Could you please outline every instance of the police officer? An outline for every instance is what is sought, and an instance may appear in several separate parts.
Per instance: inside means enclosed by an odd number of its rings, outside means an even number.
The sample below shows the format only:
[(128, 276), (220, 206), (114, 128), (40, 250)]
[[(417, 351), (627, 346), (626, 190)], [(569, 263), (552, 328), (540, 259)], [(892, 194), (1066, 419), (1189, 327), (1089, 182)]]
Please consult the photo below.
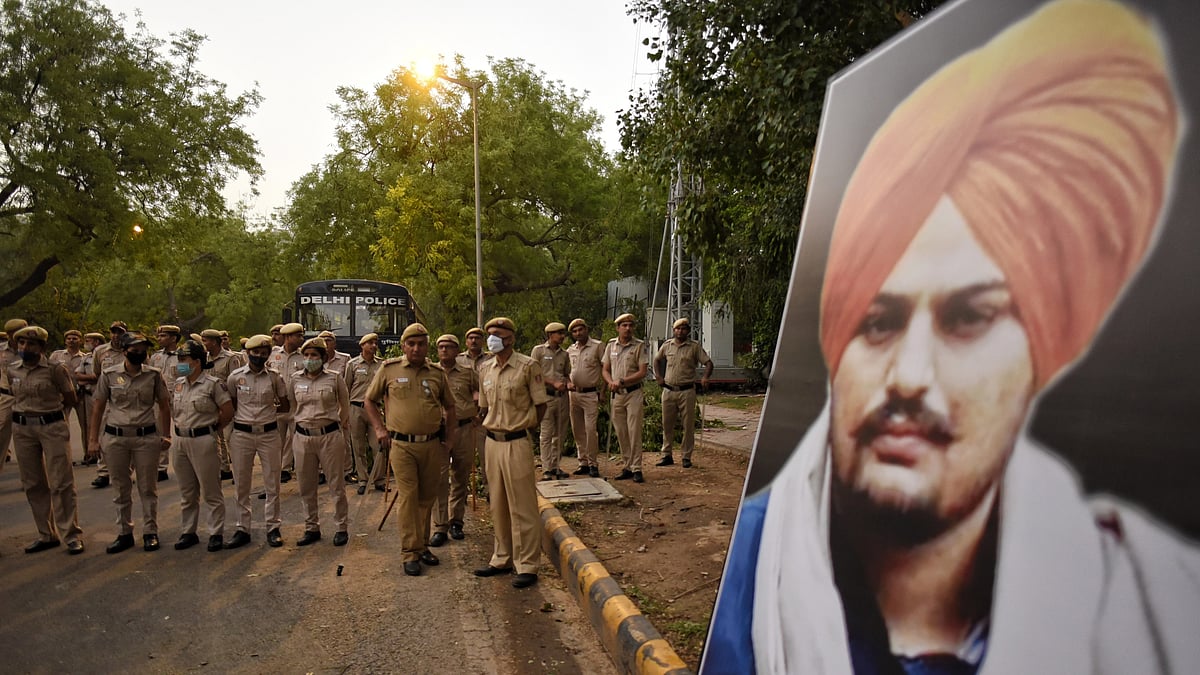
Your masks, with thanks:
[[(298, 323), (289, 323), (281, 327), (280, 332), (284, 339), (283, 347), (278, 351), (273, 351), (268, 361), (268, 367), (276, 372), (283, 378), (286, 387), (289, 383), (291, 378), (302, 370), (304, 358), (300, 351), (304, 341), (304, 327)], [(294, 449), (293, 445), (294, 429), (293, 417), (294, 406), (289, 411), (278, 414), (279, 433), (282, 440), (281, 483), (286, 483), (291, 479), (294, 468)]]
[[(231, 372), (242, 365), (240, 358), (225, 346), (228, 341), (228, 332), (210, 328), (202, 331), (200, 335), (207, 354), (208, 367), (211, 375), (218, 379), (222, 383), (226, 382), (228, 377)], [(216, 439), (220, 462), (220, 480), (233, 479), (228, 443), (228, 438), (231, 428), (227, 427)]]
[[(0, 468), (7, 459), (12, 438), (12, 426), (11, 413), (13, 409), (13, 397), (6, 387), (0, 390)], [(11, 336), (0, 351), (0, 376), (2, 376), (10, 363), (18, 359), (17, 354), (15, 333), (28, 325), (24, 319), (10, 319), (5, 324), (5, 333)]]
[(370, 421), (365, 410), (365, 394), (383, 360), (377, 358), (378, 338), (376, 333), (368, 333), (359, 340), (361, 355), (351, 358), (344, 373), (352, 408), (350, 437), (353, 458), (347, 458), (347, 467), (353, 462), (353, 472), (348, 475), (348, 482), (359, 482), (357, 494), (361, 495), (365, 493), (368, 480), (369, 455), (375, 459), (376, 467), (372, 474), (378, 473), (380, 481), (384, 479), (384, 472), (380, 471), (384, 463), (380, 458), (379, 446), (370, 427)]
[[(74, 378), (84, 359), (85, 355), (82, 349), (83, 343), (83, 335), (80, 331), (72, 329), (64, 332), (64, 349), (56, 350), (50, 354), (50, 361), (63, 365), (71, 376), (76, 389), (77, 401), (73, 408), (79, 429), (79, 436), (85, 443), (88, 429), (88, 411), (83, 397), (80, 392), (80, 383)], [(68, 416), (71, 411), (67, 411)]]
[[(128, 330), (128, 325), (123, 321), (117, 320), (110, 323), (110, 341), (96, 348), (93, 353), (93, 373), (97, 378), (97, 383), (104, 370), (124, 363), (124, 355), (121, 345), (122, 338)], [(103, 449), (103, 438), (101, 438), (102, 443), (98, 452), (89, 446), (88, 455), (95, 459), (98, 465), (97, 475), (90, 485), (96, 488), (104, 488), (110, 484), (109, 471)], [(93, 421), (89, 418), (89, 429)]]
[(199, 544), (197, 533), (201, 498), (206, 505), (208, 538), (207, 551), (216, 552), (223, 548), (225, 505), (222, 491), (217, 441), (222, 430), (233, 417), (232, 399), (225, 383), (205, 368), (209, 347), (188, 339), (178, 351), (177, 378), (173, 386), (173, 408), (175, 437), (173, 461), (180, 486), (182, 534), (174, 546), (177, 551)]
[(569, 329), (573, 342), (566, 350), (571, 364), (570, 377), (568, 382), (571, 426), (578, 454), (579, 466), (573, 475), (586, 475), (599, 478), (597, 459), (598, 453), (598, 438), (597, 421), (604, 380), (602, 358), (604, 344), (590, 336), (590, 330), (584, 318), (576, 318), (570, 322)]
[(707, 387), (714, 365), (700, 343), (690, 338), (690, 324), (688, 318), (681, 318), (673, 323), (673, 339), (665, 342), (655, 355), (655, 375), (657, 383), (662, 387), (663, 456), (656, 466), (669, 466), (674, 463), (672, 454), (676, 421), (682, 416), (683, 426), (683, 436), (681, 447), (683, 468), (692, 468), (691, 458), (694, 446), (694, 427), (696, 392), (695, 374), (699, 365), (705, 365), (706, 370), (699, 383), (702, 389)]
[[(492, 359), (494, 355), (484, 349), (487, 337), (482, 328), (474, 327), (467, 331), (464, 337), (466, 344), (466, 348), (458, 357), (458, 361), (462, 364), (473, 369), (478, 375), (482, 366)], [(479, 468), (483, 478), (483, 483), (486, 484), (485, 458), (485, 449), (486, 437), (484, 428), (481, 424), (475, 427), (475, 451)]]
[(347, 388), (341, 374), (325, 369), (327, 343), (319, 337), (304, 342), (301, 351), (304, 361), (303, 371), (292, 376), (287, 383), (288, 394), (295, 408), (293, 444), (300, 491), (305, 514), (305, 531), (297, 546), (307, 546), (321, 539), (318, 505), (318, 471), (321, 466), (327, 472), (331, 495), (335, 503), (335, 525), (334, 546), (344, 546), (348, 541), (348, 502), (345, 494), (344, 467), (351, 408)]
[[(105, 338), (101, 333), (89, 332), (83, 335), (84, 350), (83, 356), (73, 376), (77, 384), (77, 390), (81, 403), (89, 416), (88, 426), (90, 430), (90, 416), (93, 405), (93, 400), (92, 396), (95, 384), (98, 378), (93, 369), (95, 350), (105, 343)], [(81, 438), (86, 447), (82, 465), (95, 464), (99, 458), (88, 453), (86, 448), (88, 429), (81, 429)]]
[(480, 370), (481, 387), (480, 398), (487, 438), (486, 462), (494, 533), (494, 552), (488, 566), (474, 570), (476, 576), (488, 577), (517, 571), (512, 584), (517, 589), (536, 584), (541, 542), (532, 453), (531, 434), (543, 418), (549, 398), (539, 364), (532, 359), (514, 351), (515, 325), (507, 317), (496, 317), (486, 324), (489, 350), (496, 356)]
[(36, 553), (59, 545), (61, 536), (66, 542), (68, 553), (77, 554), (84, 552), (82, 532), (78, 524), (76, 496), (69, 446), (69, 432), (63, 411), (77, 402), (75, 387), (68, 371), (63, 365), (49, 362), (44, 356), (48, 333), (40, 327), (27, 326), (14, 331), (9, 343), (16, 348), (18, 360), (9, 364), (5, 375), (0, 381), (11, 393), (13, 411), (9, 419), (14, 425), (14, 443), (22, 485), (39, 533), (39, 539), (25, 548), (25, 553)]
[(613, 395), (612, 404), (612, 416), (622, 454), (623, 466), (615, 480), (633, 479), (637, 483), (644, 482), (641, 466), (642, 458), (642, 437), (644, 406), (643, 380), (648, 371), (649, 357), (647, 345), (632, 335), (636, 319), (632, 314), (626, 313), (619, 316), (616, 320), (618, 335), (607, 343), (602, 360), (604, 378)]
[[(453, 447), (457, 432), (455, 405), (445, 373), (428, 360), (429, 335), (422, 323), (412, 323), (403, 331), (401, 338), (402, 357), (384, 361), (366, 393), (366, 410), (381, 448), (387, 449), (397, 485), (397, 516), (400, 524), (403, 568), (406, 575), (415, 576), (421, 574), (421, 563), (431, 566), (439, 564), (439, 559), (429, 550), (431, 510), (438, 493), (438, 480), (444, 477), (443, 470), (448, 447)], [(376, 402), (381, 400), (387, 412), (386, 425)]]
[(271, 327), (269, 331), (272, 343), (272, 354), (283, 349), (284, 337), (281, 331), (283, 324), (276, 324)]
[(321, 339), (325, 341), (327, 355), (326, 368), (336, 373), (343, 374), (351, 358), (348, 353), (342, 352), (336, 350), (336, 335), (330, 331), (323, 331), (317, 336)]
[(477, 402), (479, 387), (478, 377), (474, 370), (458, 361), (460, 343), (455, 335), (446, 334), (439, 337), (436, 342), (438, 365), (445, 373), (454, 400), (458, 431), (454, 444), (449, 447), (448, 462), (443, 462), (443, 470), (438, 482), (438, 492), (433, 509), (433, 533), (428, 543), (436, 548), (446, 543), (447, 534), (458, 541), (465, 537), (463, 529), (470, 475), (474, 462), (474, 430), (482, 421), (478, 414)]
[(103, 370), (97, 382), (88, 436), (89, 450), (94, 453), (103, 448), (116, 492), (113, 502), (117, 507), (118, 537), (105, 550), (112, 555), (134, 546), (132, 511), (132, 479), (135, 471), (143, 519), (143, 547), (147, 552), (159, 549), (157, 521), (158, 501), (155, 475), (162, 449), (171, 445), (170, 419), (171, 411), (167, 388), (159, 371), (145, 364), (148, 358), (149, 340), (136, 331), (121, 334), (120, 345), (123, 361)]
[[(176, 353), (181, 335), (181, 329), (177, 326), (168, 324), (158, 326), (155, 336), (159, 349), (149, 357), (149, 364), (160, 371), (165, 383), (170, 388), (177, 376), (176, 369), (178, 358)], [(163, 481), (168, 479), (168, 468), (170, 456), (170, 448), (164, 448), (159, 460), (157, 479)]]
[(543, 475), (542, 480), (567, 478), (568, 474), (559, 468), (568, 420), (569, 408), (567, 395), (570, 370), (570, 361), (566, 351), (561, 346), (566, 336), (566, 326), (558, 322), (551, 322), (545, 328), (546, 342), (535, 346), (530, 354), (531, 358), (540, 364), (547, 393), (550, 397), (545, 414), (541, 422), (539, 445)]
[(290, 404), (282, 376), (266, 368), (271, 348), (271, 339), (265, 335), (255, 335), (246, 342), (247, 364), (233, 371), (226, 382), (235, 409), (230, 440), (231, 458), (235, 476), (234, 482), (238, 512), (235, 533), (225, 547), (233, 550), (250, 542), (251, 505), (250, 498), (254, 457), (259, 457), (266, 498), (264, 516), (266, 523), (268, 544), (273, 547), (281, 546), (281, 512), (279, 500), (282, 442), (276, 430), (278, 413), (290, 410)]

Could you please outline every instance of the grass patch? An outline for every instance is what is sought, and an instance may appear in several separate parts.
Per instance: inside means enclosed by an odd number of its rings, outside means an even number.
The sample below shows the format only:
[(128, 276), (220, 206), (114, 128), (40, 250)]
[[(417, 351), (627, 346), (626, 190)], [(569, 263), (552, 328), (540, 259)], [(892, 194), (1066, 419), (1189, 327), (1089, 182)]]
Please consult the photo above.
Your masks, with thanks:
[(624, 590), (625, 594), (633, 600), (643, 614), (650, 615), (662, 613), (664, 611), (664, 607), (662, 603), (648, 595), (636, 586), (631, 585)]
[(709, 404), (727, 408), (751, 412), (761, 412), (765, 397), (760, 395), (709, 394), (703, 397), (703, 402)]

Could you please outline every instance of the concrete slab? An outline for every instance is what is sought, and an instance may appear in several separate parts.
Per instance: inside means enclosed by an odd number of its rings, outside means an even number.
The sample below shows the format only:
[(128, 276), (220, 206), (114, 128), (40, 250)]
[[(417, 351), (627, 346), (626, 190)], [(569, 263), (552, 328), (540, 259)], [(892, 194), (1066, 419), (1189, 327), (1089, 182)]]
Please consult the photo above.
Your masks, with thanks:
[(539, 494), (545, 499), (555, 504), (590, 502), (603, 503), (620, 501), (623, 496), (616, 488), (602, 478), (582, 478), (566, 480), (540, 481), (536, 484)]

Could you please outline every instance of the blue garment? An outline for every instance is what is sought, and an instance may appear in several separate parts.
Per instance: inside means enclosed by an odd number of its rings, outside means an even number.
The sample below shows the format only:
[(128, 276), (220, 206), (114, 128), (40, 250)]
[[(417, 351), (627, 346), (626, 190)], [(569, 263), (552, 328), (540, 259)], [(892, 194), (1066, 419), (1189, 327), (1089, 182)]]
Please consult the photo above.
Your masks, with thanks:
[(743, 500), (728, 554), (722, 587), (710, 627), (709, 639), (704, 656), (702, 671), (705, 675), (730, 674), (753, 674), (755, 670), (754, 656), (751, 633), (755, 590), (755, 575), (764, 520), (769, 498), (769, 490), (764, 490)]

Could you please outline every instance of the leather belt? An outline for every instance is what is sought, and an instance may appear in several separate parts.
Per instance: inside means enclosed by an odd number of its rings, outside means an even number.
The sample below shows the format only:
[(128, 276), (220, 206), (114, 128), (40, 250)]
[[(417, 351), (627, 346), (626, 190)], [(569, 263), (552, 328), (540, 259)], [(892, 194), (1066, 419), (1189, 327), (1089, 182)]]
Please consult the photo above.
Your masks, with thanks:
[(298, 425), (295, 428), (296, 432), (306, 436), (319, 436), (327, 434), (337, 430), (341, 427), (339, 422), (334, 422), (326, 426), (318, 429), (306, 429)]
[(104, 429), (105, 433), (120, 437), (130, 436), (128, 437), (142, 437), (154, 434), (157, 430), (154, 424), (141, 427), (137, 427), (129, 426), (121, 427), (105, 424)]
[(457, 425), (459, 427), (465, 426), (472, 423), (474, 420), (474, 416), (465, 418), (458, 420)]
[(255, 434), (263, 433), (278, 430), (278, 422), (270, 422), (264, 425), (251, 425), (238, 422), (234, 422), (233, 427), (235, 430)]
[(11, 396), (12, 396), (12, 392), (11, 389), (4, 387), (0, 387), (0, 395)]
[(547, 394), (553, 397), (559, 397), (563, 396), (567, 392), (561, 392), (555, 389), (551, 388), (547, 388), (546, 391)]
[(420, 435), (411, 435), (393, 431), (389, 431), (388, 433), (391, 438), (402, 442), (417, 443), (421, 443), (426, 442), (440, 438), (441, 434), (439, 433)]
[(176, 436), (194, 438), (206, 436), (215, 433), (217, 427), (216, 423), (208, 426), (186, 429), (175, 426), (174, 431)]
[(629, 385), (625, 387), (618, 389), (618, 393), (629, 393), (637, 390), (643, 387), (642, 383), (636, 383), (638, 384)]
[(356, 407), (365, 408), (365, 404), (364, 402), (356, 401), (351, 401), (350, 403), (351, 405)]
[(597, 392), (599, 388), (595, 387), (587, 387), (585, 388), (577, 388), (575, 393), (585, 393), (583, 394)]
[(12, 421), (18, 424), (25, 425), (45, 425), (66, 419), (62, 411), (55, 412), (40, 414), (29, 414), (13, 412), (11, 416)]
[(670, 391), (684, 391), (691, 390), (695, 388), (695, 383), (691, 383), (679, 385), (672, 385), (664, 383), (662, 387)]
[(507, 442), (527, 437), (529, 434), (529, 430), (522, 430), (511, 432), (494, 432), (489, 429), (486, 433), (487, 437), (500, 442)]

